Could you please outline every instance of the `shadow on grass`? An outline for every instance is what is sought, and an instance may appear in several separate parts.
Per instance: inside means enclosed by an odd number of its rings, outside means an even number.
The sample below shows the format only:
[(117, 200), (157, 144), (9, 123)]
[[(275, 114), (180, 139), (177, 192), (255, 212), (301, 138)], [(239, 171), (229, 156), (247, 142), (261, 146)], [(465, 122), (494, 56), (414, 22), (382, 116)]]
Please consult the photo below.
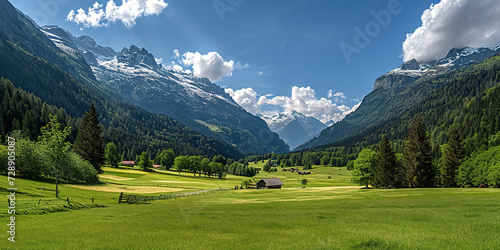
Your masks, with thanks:
[(351, 246), (351, 249), (397, 249), (397, 246), (389, 242), (383, 240), (379, 238), (371, 238), (373, 239), (366, 240), (356, 243)]

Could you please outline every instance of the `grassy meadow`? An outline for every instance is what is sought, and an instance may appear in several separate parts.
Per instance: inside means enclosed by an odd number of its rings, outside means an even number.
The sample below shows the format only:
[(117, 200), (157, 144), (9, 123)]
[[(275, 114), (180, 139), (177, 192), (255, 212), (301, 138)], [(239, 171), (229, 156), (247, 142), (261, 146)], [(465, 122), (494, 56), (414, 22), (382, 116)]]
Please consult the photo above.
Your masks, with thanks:
[[(119, 192), (142, 194), (178, 193), (222, 187), (230, 187), (240, 184), (246, 177), (228, 175), (226, 179), (201, 178), (192, 174), (167, 171), (148, 173), (126, 168), (115, 169), (106, 167), (101, 179), (116, 182), (90, 186), (66, 183), (61, 185), (61, 198), (58, 204), (46, 204), (38, 208), (27, 209), (28, 214), (17, 215), (17, 235), (15, 244), (2, 239), (1, 248), (10, 249), (183, 249), (415, 249), (496, 249), (500, 244), (500, 190), (496, 189), (392, 189), (388, 190), (362, 189), (348, 182), (348, 170), (336, 168), (314, 167), (312, 175), (302, 176), (288, 172), (260, 173), (255, 178), (280, 176), (286, 185), (280, 190), (236, 190), (215, 192), (197, 196), (137, 204), (118, 204)], [(17, 179), (19, 202), (54, 199), (54, 183)], [(82, 207), (64, 209), (67, 196), (73, 204), (82, 204)], [(60, 207), (59, 212), (49, 211), (45, 215), (35, 211)], [(302, 188), (298, 180), (304, 178), (311, 180), (306, 188)], [(7, 222), (5, 213), (7, 202), (1, 208), (0, 219)], [(93, 196), (97, 205), (90, 206)], [(5, 196), (6, 192), (2, 187), (0, 194)], [(2, 180), (1, 185), (5, 188), (6, 182)]]

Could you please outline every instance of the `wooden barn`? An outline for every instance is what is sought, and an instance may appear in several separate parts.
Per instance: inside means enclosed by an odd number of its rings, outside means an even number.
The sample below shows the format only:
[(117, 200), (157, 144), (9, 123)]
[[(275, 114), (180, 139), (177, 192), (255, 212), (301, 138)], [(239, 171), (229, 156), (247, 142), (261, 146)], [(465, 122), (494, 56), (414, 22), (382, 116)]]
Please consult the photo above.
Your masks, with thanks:
[(257, 189), (267, 189), (265, 188), (272, 189), (281, 189), (281, 186), (285, 184), (278, 178), (265, 178), (263, 179), (262, 179), (256, 183), (257, 187)]

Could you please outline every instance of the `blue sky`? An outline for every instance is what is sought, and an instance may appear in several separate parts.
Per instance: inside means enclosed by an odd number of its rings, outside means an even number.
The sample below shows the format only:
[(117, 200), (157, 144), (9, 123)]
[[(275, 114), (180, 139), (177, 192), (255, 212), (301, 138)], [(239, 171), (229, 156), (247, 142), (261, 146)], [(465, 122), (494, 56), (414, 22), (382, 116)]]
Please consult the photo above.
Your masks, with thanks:
[[(403, 64), (403, 44), (407, 35), (422, 26), (421, 15), (432, 4), (438, 4), (439, 0), (362, 0), (340, 1), (316, 0), (303, 1), (289, 0), (157, 0), (169, 4), (159, 14), (139, 17), (129, 28), (119, 20), (102, 27), (88, 27), (65, 20), (69, 12), (81, 8), (86, 11), (95, 1), (77, 0), (10, 0), (13, 4), (42, 25), (55, 24), (69, 31), (76, 36), (85, 34), (93, 37), (101, 45), (111, 47), (118, 51), (133, 44), (145, 48), (158, 58), (162, 58), (165, 66), (173, 61), (187, 69), (174, 55), (173, 50), (177, 49), (181, 56), (188, 52), (198, 52), (202, 55), (216, 51), (226, 62), (233, 61), (234, 65), (230, 76), (223, 77), (216, 84), (234, 91), (250, 88), (256, 93), (257, 99), (267, 95), (267, 105), (257, 107), (254, 113), (286, 108), (285, 101), (271, 100), (274, 96), (291, 97), (294, 85), (296, 93), (311, 94), (313, 89), (317, 100), (322, 98), (350, 109), (372, 90), (374, 82), (378, 77)], [(363, 41), (362, 48), (358, 48), (348, 59), (341, 49), (341, 44), (355, 46), (356, 28), (365, 31), (368, 26), (372, 33), (369, 41)], [(372, 13), (390, 13), (390, 20), (385, 19), (383, 25)], [(301, 110), (318, 118), (320, 112)], [(96, 0), (105, 6), (108, 0)], [(122, 0), (115, 0), (117, 6)]]

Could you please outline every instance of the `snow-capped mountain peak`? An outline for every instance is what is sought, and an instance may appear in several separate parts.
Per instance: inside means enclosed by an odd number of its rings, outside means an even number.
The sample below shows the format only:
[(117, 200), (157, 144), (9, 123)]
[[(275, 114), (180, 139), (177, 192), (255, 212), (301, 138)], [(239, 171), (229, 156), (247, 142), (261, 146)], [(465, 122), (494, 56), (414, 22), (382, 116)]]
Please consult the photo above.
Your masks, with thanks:
[(144, 48), (140, 49), (136, 46), (132, 45), (129, 49), (124, 47), (120, 54), (116, 57), (119, 63), (124, 63), (130, 66), (141, 66), (150, 67), (153, 69), (157, 70), (161, 68), (161, 64), (157, 64), (155, 57)]
[[(125, 99), (151, 112), (164, 114), (203, 134), (234, 145), (244, 154), (262, 154), (270, 152), (288, 152), (288, 146), (275, 134), (270, 131), (266, 123), (261, 119), (247, 112), (232, 99), (223, 89), (206, 78), (200, 78), (190, 74), (168, 70), (162, 67), (155, 57), (145, 49), (133, 45), (118, 52), (108, 47), (99, 46), (90, 36), (74, 37), (65, 31), (69, 38), (65, 39), (55, 31), (61, 28), (47, 28), (45, 35), (60, 47), (73, 48), (82, 60), (86, 60), (97, 79), (109, 89), (119, 94)], [(63, 50), (68, 54), (68, 50)]]
[(424, 62), (418, 62), (414, 59), (406, 62), (399, 67), (378, 78), (375, 83), (374, 89), (381, 88), (389, 88), (393, 86), (405, 86), (413, 82), (422, 77), (429, 76), (434, 76), (442, 74), (452, 70), (460, 68), (482, 61), (500, 53), (500, 45), (493, 47), (469, 47), (458, 49), (451, 49), (445, 58), (436, 61)]
[(92, 52), (95, 56), (97, 58), (100, 60), (109, 60), (117, 56), (118, 52), (114, 51), (113, 49), (109, 47), (105, 47), (98, 45), (92, 37), (84, 35), (74, 39), (77, 45), (80, 51), (85, 52)]
[(292, 149), (298, 146), (312, 138), (318, 135), (321, 131), (327, 127), (327, 126), (315, 118), (313, 117), (306, 116), (294, 110), (288, 111), (269, 115), (257, 115), (260, 117), (266, 122), (271, 130), (279, 135), (290, 147)]

